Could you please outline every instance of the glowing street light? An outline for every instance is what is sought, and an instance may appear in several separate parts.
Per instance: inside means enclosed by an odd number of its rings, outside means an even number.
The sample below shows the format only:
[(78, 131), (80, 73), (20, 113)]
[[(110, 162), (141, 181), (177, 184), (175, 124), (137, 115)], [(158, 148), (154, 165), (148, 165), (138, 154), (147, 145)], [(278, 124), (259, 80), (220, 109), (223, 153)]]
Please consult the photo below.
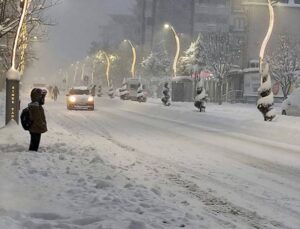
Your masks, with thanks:
[(130, 45), (132, 49), (133, 59), (132, 57), (133, 61), (132, 59), (132, 65), (131, 70), (132, 78), (135, 78), (135, 69), (137, 56), (136, 53), (136, 48), (135, 48), (130, 40), (124, 40), (124, 42), (128, 42)]
[(109, 88), (110, 86), (110, 77), (109, 73), (110, 75), (110, 70), (111, 62), (109, 57), (106, 52), (102, 52), (105, 57), (107, 63), (106, 74), (107, 84)]
[(13, 45), (13, 50), (11, 62), (11, 67), (8, 71), (6, 75), (6, 118), (5, 123), (8, 124), (11, 120), (15, 120), (18, 124), (19, 120), (19, 90), (20, 76), (20, 72), (16, 70), (16, 54), (20, 35), (21, 31), (28, 7), (29, 3), (29, 0), (21, 0), (20, 2), (20, 6), (22, 9), (22, 11), (17, 31), (15, 39)]
[(273, 108), (274, 96), (272, 90), (271, 78), (270, 76), (269, 69), (269, 65), (266, 60), (265, 57), (265, 51), (268, 43), (271, 37), (273, 31), (275, 18), (273, 6), (275, 4), (279, 1), (275, 0), (268, 0), (269, 18), (269, 25), (267, 33), (264, 39), (261, 47), (259, 56), (260, 68), (261, 81), (261, 85), (259, 89), (260, 98), (259, 98), (257, 103), (257, 107), (262, 114), (263, 114), (265, 122), (266, 121), (272, 121), (276, 116), (276, 114)]
[(96, 56), (99, 60), (103, 58), (101, 57), (104, 56), (106, 63), (106, 71), (105, 73), (108, 87), (112, 86), (110, 84), (111, 80), (110, 79), (110, 75), (111, 63), (116, 60), (116, 56), (112, 55), (108, 55), (105, 51), (99, 51), (99, 54)]
[(268, 0), (269, 18), (269, 25), (268, 30), (261, 47), (260, 52), (259, 59), (260, 57), (260, 68), (261, 68), (264, 61), (265, 55), (265, 51), (268, 43), (271, 37), (273, 31), (275, 18), (273, 6), (278, 1)]
[(173, 67), (174, 77), (176, 77), (177, 73), (177, 63), (179, 58), (180, 50), (180, 40), (178, 35), (173, 26), (169, 24), (166, 24), (165, 23), (164, 28), (169, 30), (169, 29), (173, 32), (176, 42), (176, 53), (174, 58)]

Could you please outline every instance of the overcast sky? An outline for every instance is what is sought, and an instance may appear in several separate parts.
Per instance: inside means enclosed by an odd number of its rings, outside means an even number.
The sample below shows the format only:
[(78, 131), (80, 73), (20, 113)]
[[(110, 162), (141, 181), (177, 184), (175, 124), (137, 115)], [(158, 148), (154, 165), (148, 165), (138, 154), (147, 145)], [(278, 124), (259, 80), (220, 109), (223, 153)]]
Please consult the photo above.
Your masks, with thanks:
[(41, 74), (45, 77), (56, 71), (61, 66), (63, 66), (67, 63), (71, 63), (86, 56), (88, 50), (92, 41), (95, 40), (99, 40), (100, 33), (99, 26), (106, 24), (110, 14), (119, 13), (130, 13), (132, 8), (133, 0), (60, 0), (61, 4), (51, 9), (48, 13), (51, 18), (57, 22), (56, 26), (49, 29), (49, 41), (35, 44), (35, 46), (39, 60), (35, 62), (28, 72), (28, 74), (38, 76)]

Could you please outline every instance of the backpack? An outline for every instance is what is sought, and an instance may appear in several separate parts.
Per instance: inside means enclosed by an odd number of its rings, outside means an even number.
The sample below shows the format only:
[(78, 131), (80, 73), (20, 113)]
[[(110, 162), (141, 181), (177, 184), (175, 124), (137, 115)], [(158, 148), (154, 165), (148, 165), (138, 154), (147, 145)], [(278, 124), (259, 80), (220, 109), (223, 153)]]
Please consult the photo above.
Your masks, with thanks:
[(33, 122), (30, 118), (30, 114), (28, 106), (27, 108), (24, 108), (21, 113), (21, 116), (20, 117), (22, 126), (24, 129), (24, 130), (28, 131), (32, 125)]

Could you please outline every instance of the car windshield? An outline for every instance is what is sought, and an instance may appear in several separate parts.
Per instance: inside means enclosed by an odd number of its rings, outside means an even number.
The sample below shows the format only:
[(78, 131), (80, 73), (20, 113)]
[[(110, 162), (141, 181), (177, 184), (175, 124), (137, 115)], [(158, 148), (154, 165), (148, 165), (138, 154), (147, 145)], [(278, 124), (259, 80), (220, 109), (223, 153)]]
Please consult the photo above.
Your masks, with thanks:
[(90, 94), (89, 90), (85, 90), (75, 89), (71, 89), (69, 93), (71, 95), (89, 95)]
[(129, 86), (131, 90), (137, 90), (139, 86), (138, 84), (130, 84)]

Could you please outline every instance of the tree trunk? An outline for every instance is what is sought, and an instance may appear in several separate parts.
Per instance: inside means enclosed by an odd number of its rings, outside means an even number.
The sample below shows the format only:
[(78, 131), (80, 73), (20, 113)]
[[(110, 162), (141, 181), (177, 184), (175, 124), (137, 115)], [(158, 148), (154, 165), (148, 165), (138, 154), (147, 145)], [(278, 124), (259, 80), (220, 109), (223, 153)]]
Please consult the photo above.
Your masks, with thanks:
[(226, 81), (226, 93), (225, 91), (226, 95), (226, 102), (228, 102), (228, 98), (229, 88), (229, 83), (227, 79)]
[(217, 83), (217, 88), (218, 100), (218, 104), (221, 105), (222, 105), (222, 83), (218, 82), (220, 83)]

